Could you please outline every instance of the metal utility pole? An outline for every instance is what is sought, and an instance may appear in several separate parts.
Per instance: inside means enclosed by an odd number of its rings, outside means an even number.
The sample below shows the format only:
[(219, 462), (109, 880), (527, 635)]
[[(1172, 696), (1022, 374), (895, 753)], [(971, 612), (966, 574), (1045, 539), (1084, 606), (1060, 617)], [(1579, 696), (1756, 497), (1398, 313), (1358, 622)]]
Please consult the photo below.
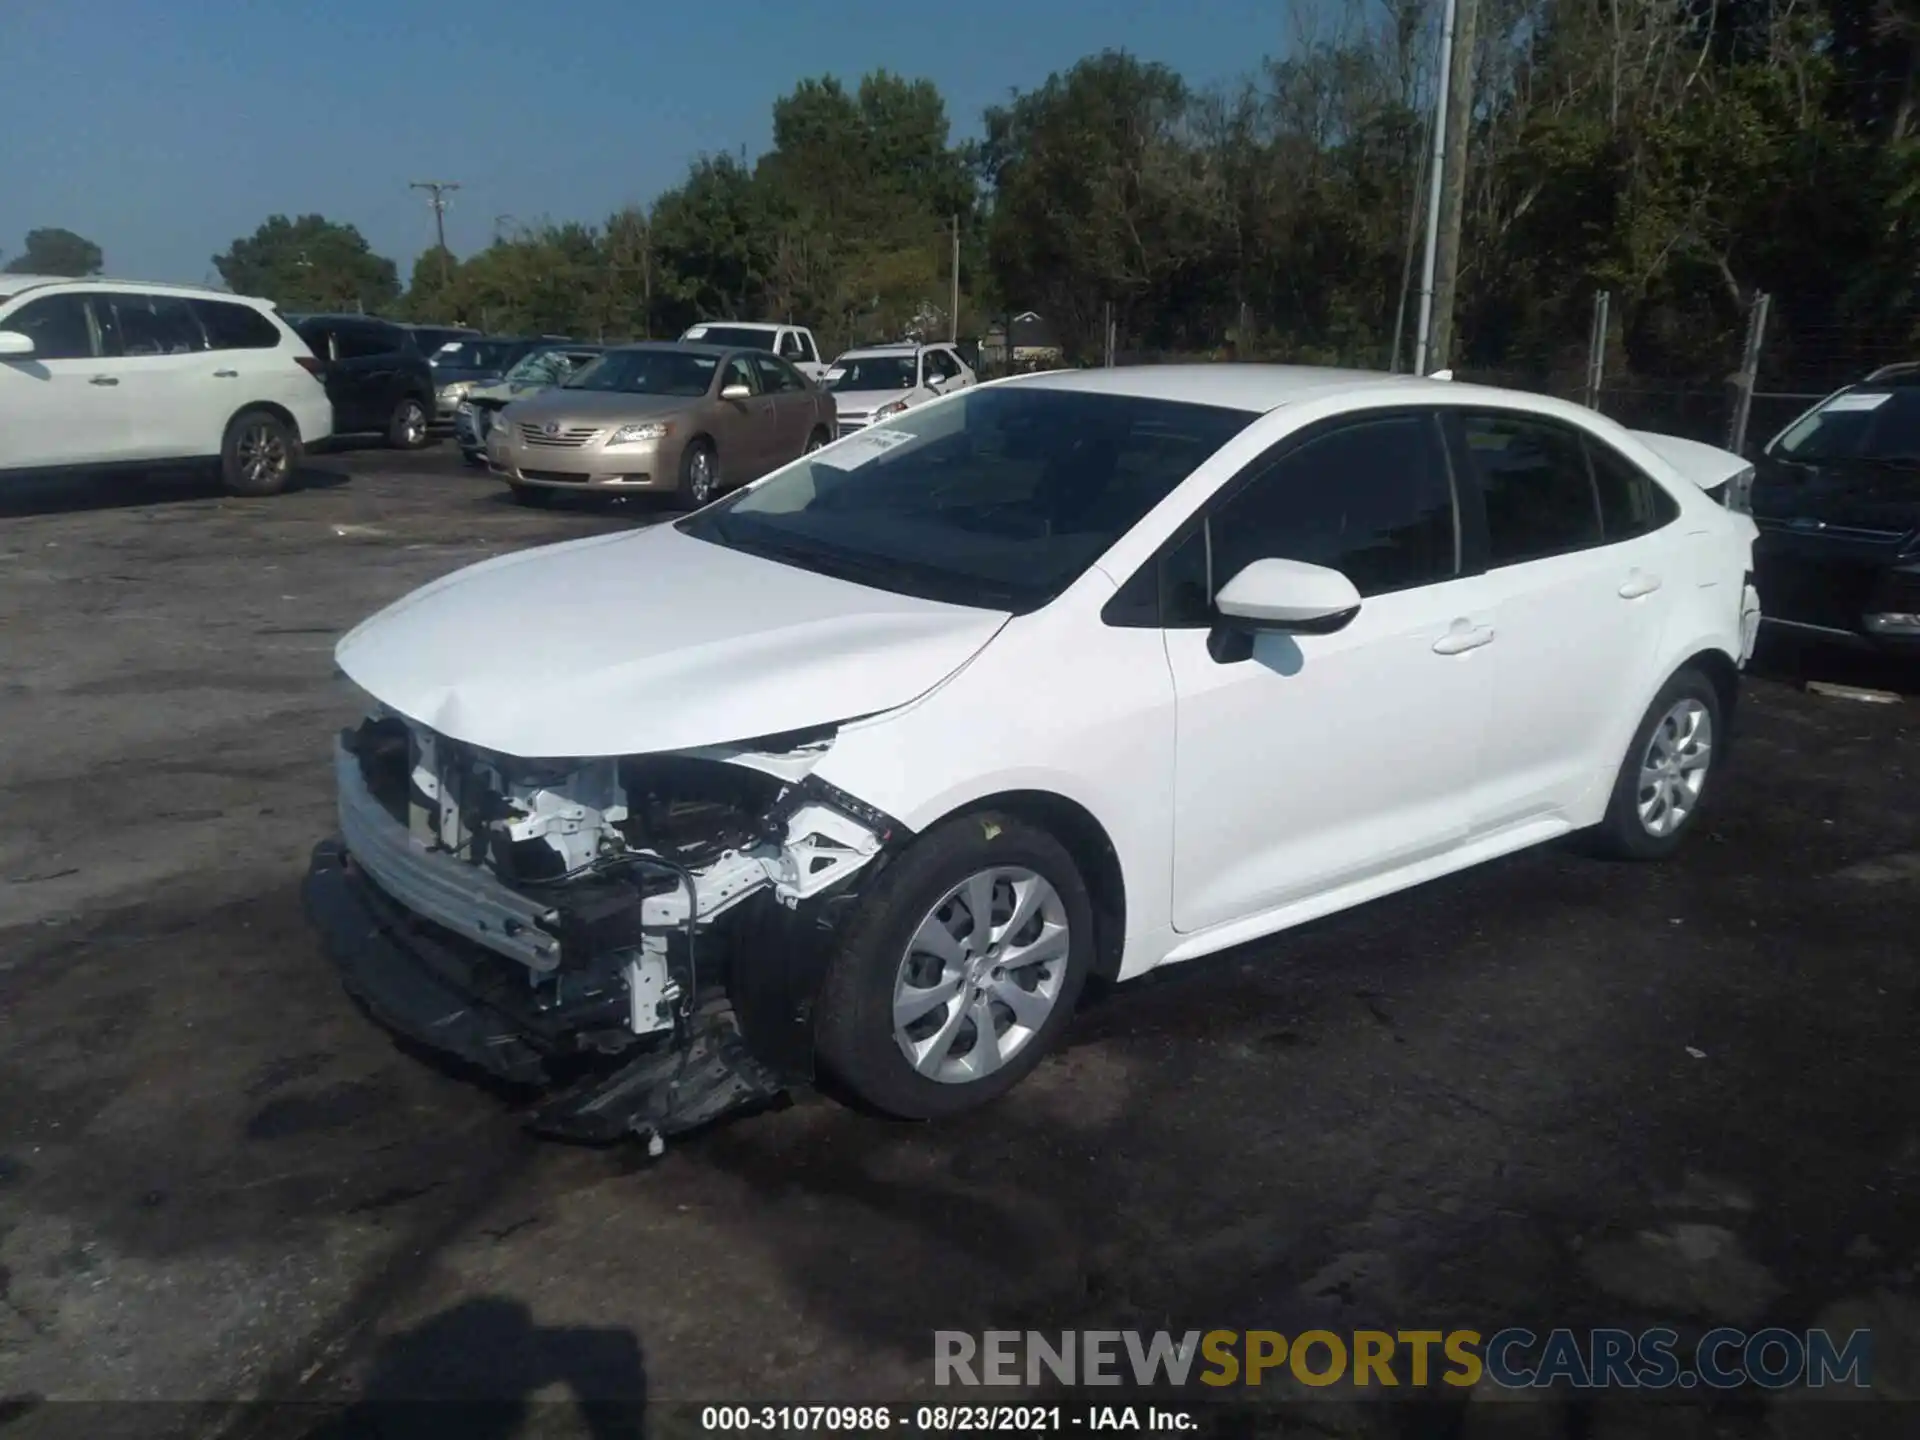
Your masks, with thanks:
[(435, 181), (410, 182), (409, 188), (430, 192), (429, 204), (434, 213), (436, 228), (436, 243), (440, 253), (443, 286), (451, 279), (444, 233), (444, 214), (448, 204), (446, 195), (461, 188), (459, 182)]
[(950, 342), (957, 343), (960, 299), (960, 230), (959, 217), (956, 212), (952, 217), (951, 294), (950, 321)]
[(1437, 72), (1437, 89), (1432, 126), (1432, 152), (1429, 164), (1429, 197), (1413, 373), (1420, 377), (1430, 373), (1431, 341), (1438, 240), (1447, 145), (1447, 128), (1458, 0), (1445, 0)]
[(1434, 318), (1430, 334), (1432, 364), (1436, 368), (1452, 366), (1456, 313), (1456, 302), (1469, 148), (1474, 100), (1473, 88), (1476, 45), (1478, 0), (1457, 0), (1453, 40), (1450, 49), (1451, 72), (1447, 91), (1446, 142), (1434, 292)]
[(1754, 391), (1757, 387), (1757, 377), (1770, 305), (1770, 296), (1761, 291), (1755, 295), (1750, 309), (1740, 371), (1734, 377), (1734, 404), (1729, 426), (1727, 449), (1743, 455)]
[(1588, 366), (1584, 398), (1585, 405), (1590, 409), (1599, 410), (1604, 381), (1605, 355), (1609, 331), (1610, 293), (1604, 290), (1596, 293), (1590, 334)]

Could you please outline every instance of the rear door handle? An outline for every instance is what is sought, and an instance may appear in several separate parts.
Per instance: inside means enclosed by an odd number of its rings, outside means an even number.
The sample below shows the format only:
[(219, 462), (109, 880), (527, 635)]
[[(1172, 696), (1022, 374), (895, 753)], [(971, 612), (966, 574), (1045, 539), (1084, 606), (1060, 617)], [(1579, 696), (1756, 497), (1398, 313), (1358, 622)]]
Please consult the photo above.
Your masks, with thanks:
[(1495, 630), (1491, 625), (1479, 626), (1463, 618), (1455, 620), (1446, 633), (1432, 644), (1432, 648), (1435, 653), (1443, 655), (1456, 655), (1482, 647), (1492, 642), (1495, 637)]
[(239, 371), (228, 369), (223, 369), (213, 372), (215, 378), (237, 378)]
[(1656, 591), (1663, 585), (1660, 577), (1636, 570), (1630, 572), (1618, 589), (1619, 597), (1627, 599), (1637, 599)]
[(89, 383), (99, 386), (117, 386), (120, 382), (117, 377), (102, 375), (96, 375), (90, 379)]

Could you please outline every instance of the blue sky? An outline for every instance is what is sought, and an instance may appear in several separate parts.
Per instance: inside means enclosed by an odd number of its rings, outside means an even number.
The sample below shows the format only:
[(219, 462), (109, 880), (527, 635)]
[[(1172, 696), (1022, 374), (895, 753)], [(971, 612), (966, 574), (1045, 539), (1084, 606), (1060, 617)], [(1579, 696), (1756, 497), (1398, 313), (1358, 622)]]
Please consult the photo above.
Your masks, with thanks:
[(210, 257), (272, 213), (318, 212), (355, 225), (406, 272), (431, 237), (431, 214), (410, 179), (460, 180), (448, 214), (449, 243), (463, 255), (486, 244), (497, 216), (595, 220), (674, 184), (697, 153), (767, 146), (772, 101), (801, 78), (830, 72), (851, 80), (878, 66), (937, 82), (959, 135), (976, 131), (980, 110), (1106, 46), (1169, 63), (1197, 84), (1236, 77), (1289, 48), (1293, 8), (1283, 0), (574, 0), (0, 0), (0, 129), (9, 152), (0, 168), (0, 252), (16, 255), (30, 226), (63, 225), (99, 242), (113, 275), (200, 282), (211, 274)]

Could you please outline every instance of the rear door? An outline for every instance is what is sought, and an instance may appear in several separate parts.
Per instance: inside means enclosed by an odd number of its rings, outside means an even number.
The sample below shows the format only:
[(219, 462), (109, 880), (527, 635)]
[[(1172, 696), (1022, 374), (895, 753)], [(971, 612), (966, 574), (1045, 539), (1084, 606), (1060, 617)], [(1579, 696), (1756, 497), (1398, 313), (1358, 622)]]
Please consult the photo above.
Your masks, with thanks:
[(1575, 816), (1592, 801), (1594, 786), (1610, 784), (1647, 695), (1656, 684), (1661, 639), (1673, 596), (1677, 505), (1626, 460), (1574, 426), (1536, 415), (1488, 410), (1453, 412), (1448, 423), (1457, 467), (1465, 477), (1484, 543), (1497, 642), (1488, 648), (1494, 666), (1492, 722), (1476, 830), (1484, 832)]
[(397, 327), (380, 322), (348, 319), (331, 323), (336, 360), (329, 373), (338, 373), (340, 389), (335, 398), (336, 413), (348, 411), (341, 427), (367, 431), (385, 429), (402, 385), (404, 333)]
[(24, 334), (35, 344), (32, 356), (0, 358), (0, 470), (105, 463), (127, 458), (133, 433), (121, 406), (119, 378), (99, 353), (97, 334), (84, 293), (68, 292), (30, 299), (0, 318), (0, 328)]
[(140, 456), (160, 460), (218, 455), (226, 416), (218, 399), (222, 394), (212, 372), (222, 367), (218, 357), (209, 352), (201, 325), (189, 302), (183, 297), (128, 291), (100, 291), (91, 296), (104, 350), (120, 382), (120, 406)]
[(792, 366), (774, 356), (756, 355), (753, 362), (761, 383), (771, 402), (774, 415), (773, 440), (766, 464), (770, 469), (784, 464), (801, 454), (814, 425), (814, 396), (805, 378)]

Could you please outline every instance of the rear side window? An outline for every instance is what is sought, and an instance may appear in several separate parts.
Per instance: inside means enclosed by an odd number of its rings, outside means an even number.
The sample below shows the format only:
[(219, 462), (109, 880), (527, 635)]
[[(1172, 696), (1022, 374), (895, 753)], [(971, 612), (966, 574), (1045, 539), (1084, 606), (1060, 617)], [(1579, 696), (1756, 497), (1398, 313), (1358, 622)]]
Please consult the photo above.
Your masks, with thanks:
[(1447, 462), (1435, 419), (1411, 414), (1356, 421), (1311, 439), (1281, 455), (1215, 512), (1208, 523), (1211, 558), (1208, 591), (1211, 595), (1253, 561), (1264, 558), (1292, 559), (1339, 570), (1350, 578), (1363, 597), (1444, 581), (1459, 573), (1455, 504)]
[(1484, 498), (1490, 566), (1500, 567), (1583, 549), (1603, 542), (1600, 511), (1581, 437), (1564, 427), (1516, 416), (1471, 414), (1460, 417), (1467, 458)]
[(26, 335), (35, 344), (31, 360), (44, 361), (93, 358), (94, 342), (85, 299), (77, 294), (60, 294), (33, 300), (0, 322), (0, 328)]
[(351, 324), (338, 327), (335, 332), (337, 358), (342, 360), (385, 356), (412, 349), (406, 333), (395, 327), (366, 324)]
[(91, 299), (108, 356), (151, 357), (197, 353), (207, 346), (195, 312), (185, 299), (173, 296), (97, 292)]
[(268, 318), (252, 307), (232, 302), (197, 299), (189, 302), (205, 331), (210, 349), (269, 349), (279, 347), (281, 333)]
[(1621, 455), (1589, 436), (1584, 441), (1598, 498), (1604, 541), (1611, 543), (1647, 534), (1668, 524), (1679, 515), (1678, 505), (1665, 489)]
[(296, 331), (316, 356), (323, 360), (331, 360), (335, 358), (331, 345), (331, 334), (327, 327), (321, 323), (308, 321), (295, 326)]

